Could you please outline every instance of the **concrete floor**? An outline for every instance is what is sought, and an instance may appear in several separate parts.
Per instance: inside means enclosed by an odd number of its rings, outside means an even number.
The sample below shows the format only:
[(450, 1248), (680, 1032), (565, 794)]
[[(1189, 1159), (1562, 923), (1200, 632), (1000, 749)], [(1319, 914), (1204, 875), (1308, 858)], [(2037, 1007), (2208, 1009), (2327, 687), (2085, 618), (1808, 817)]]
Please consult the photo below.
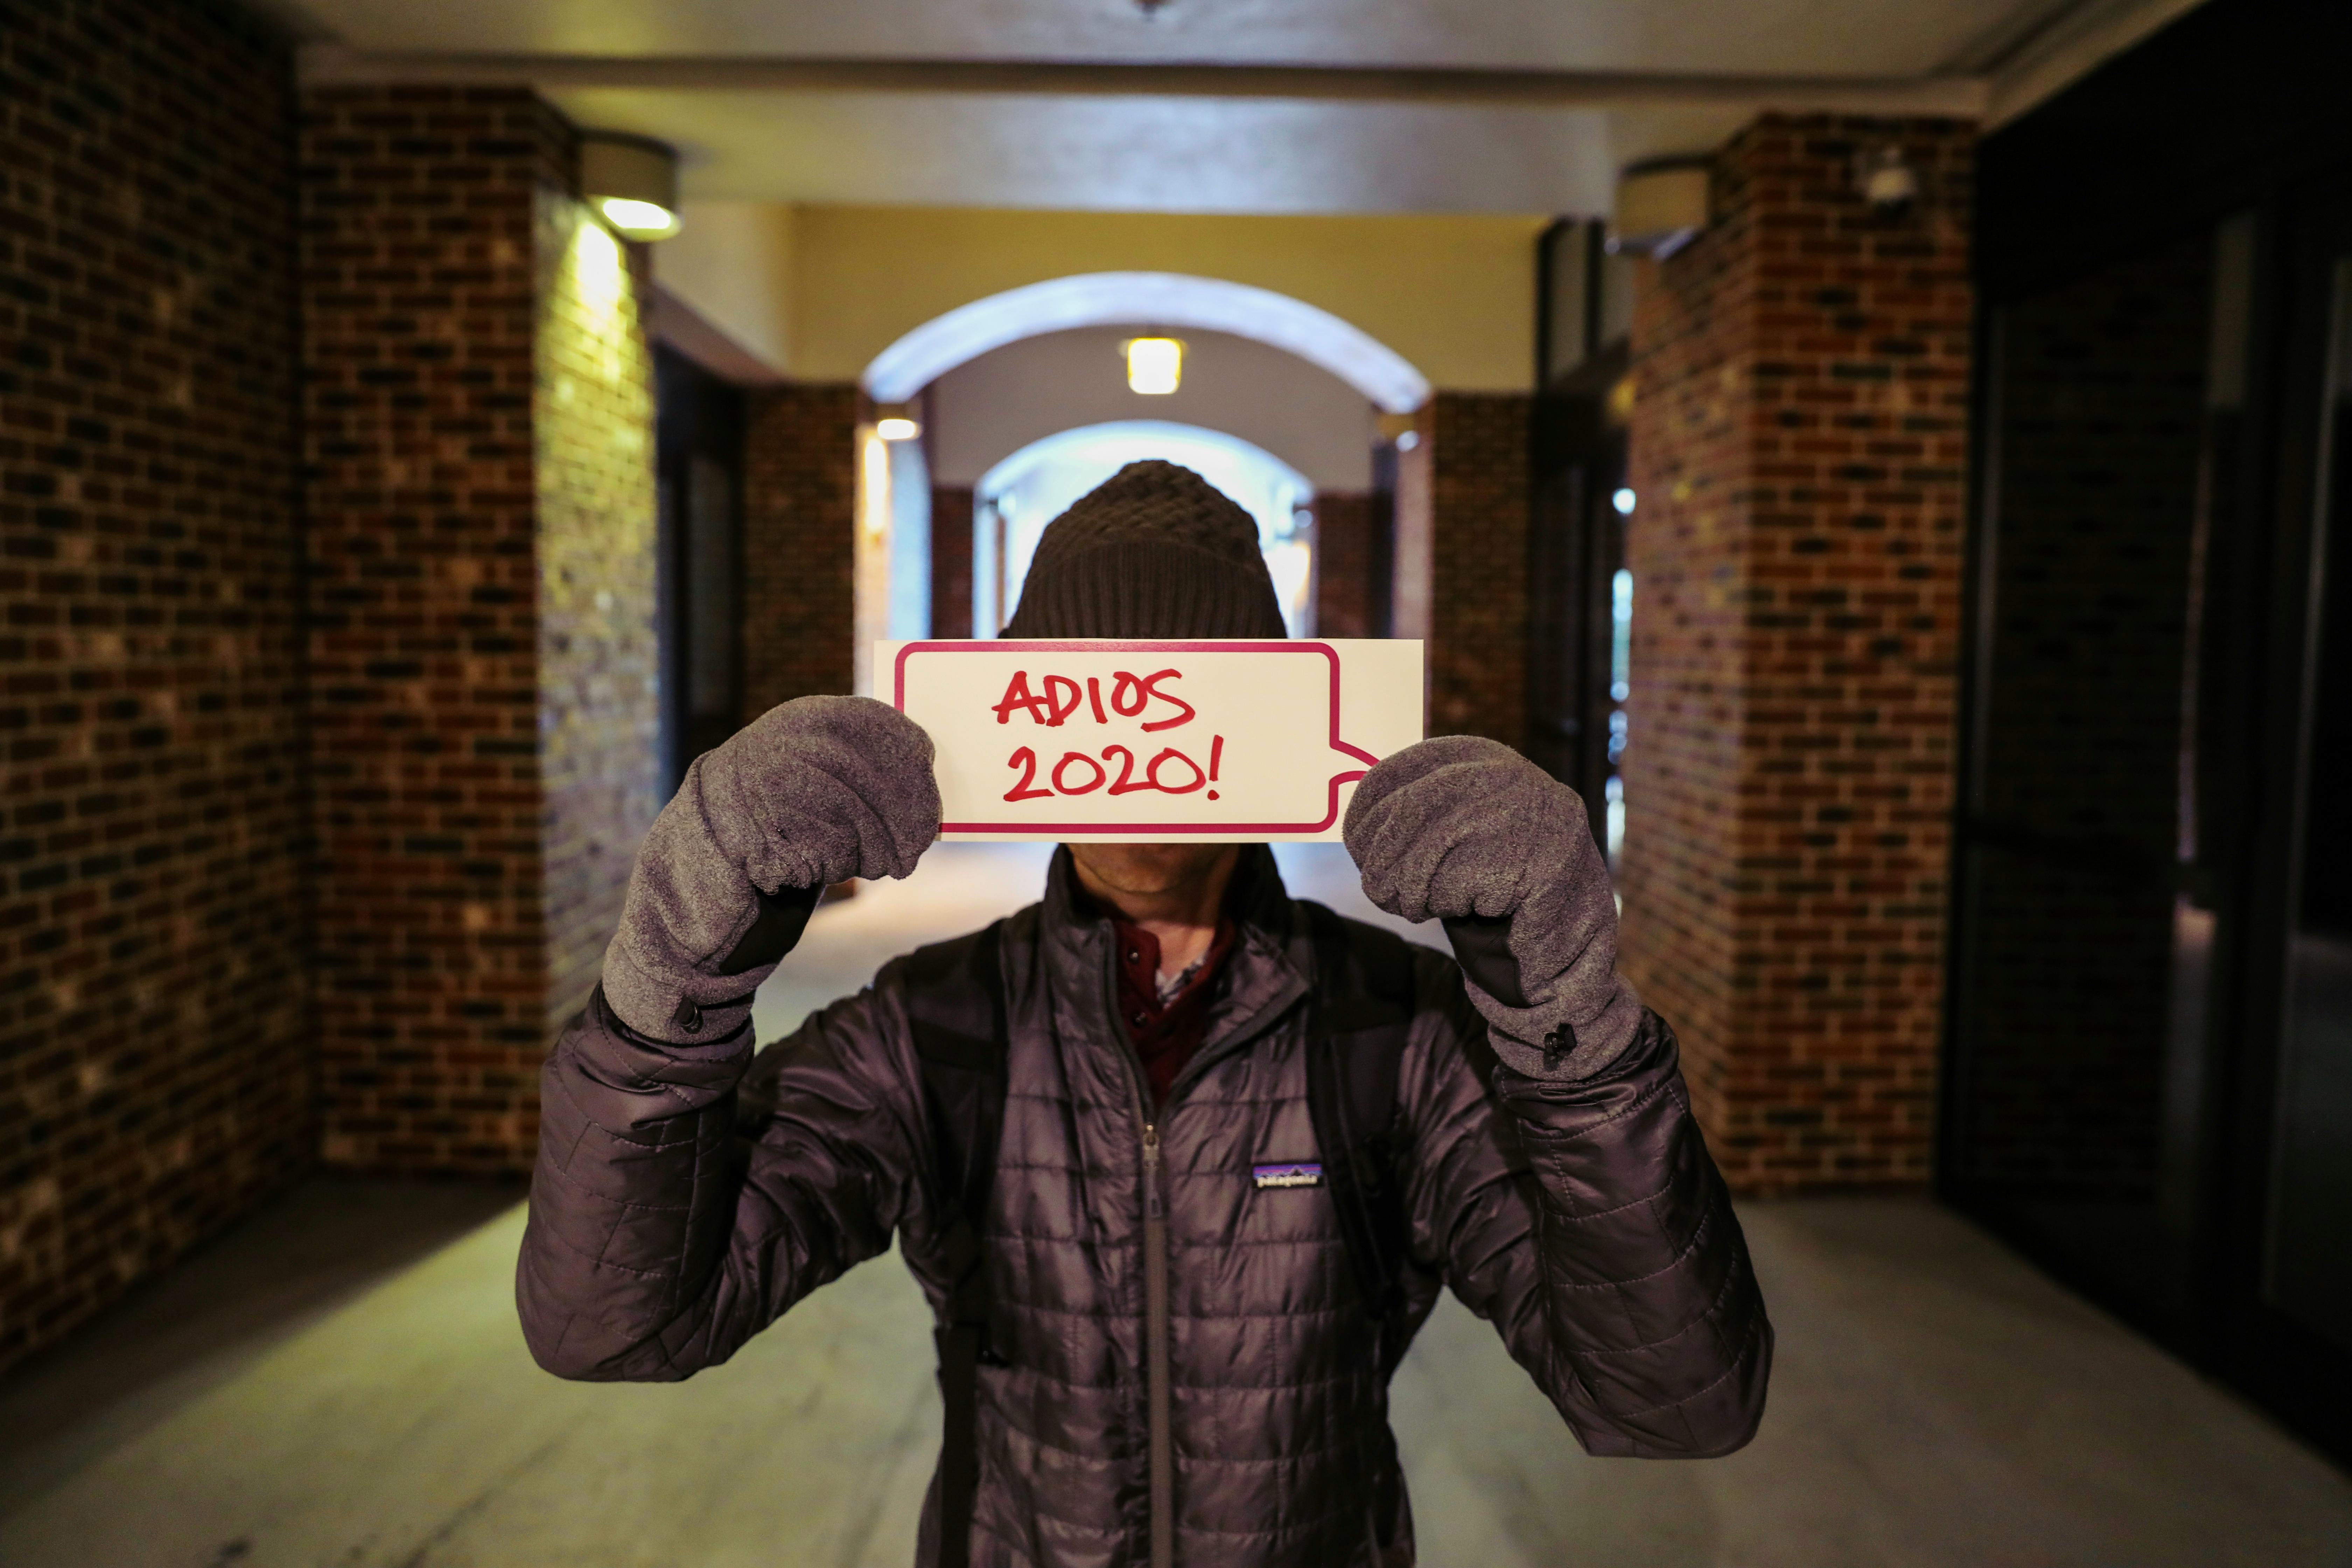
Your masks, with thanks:
[[(531, 1366), (513, 1320), (510, 1275), (521, 1215), (511, 1191), (316, 1182), (299, 1189), (57, 1352), (0, 1382), (0, 1563), (14, 1568), (505, 1568), (770, 1564), (900, 1568), (912, 1560), (914, 1513), (936, 1448), (938, 1415), (924, 1308), (895, 1258), (878, 1258), (818, 1294), (724, 1366), (674, 1386), (567, 1385)], [(1481, 1322), (1443, 1306), (1399, 1375), (1395, 1413), (1429, 1563), (1441, 1568), (1622, 1568), (2242, 1564), (2352, 1568), (2352, 1483), (2235, 1402), (2045, 1280), (1960, 1220), (1920, 1200), (1872, 1198), (1750, 1205), (1743, 1213), (1781, 1341), (1769, 1414), (1757, 1443), (1728, 1460), (1681, 1465), (1586, 1459)], [(763, 1035), (864, 979), (885, 952), (960, 929), (1030, 895), (1042, 858), (1026, 848), (975, 847), (931, 856), (916, 879), (821, 910), (802, 951), (760, 1000)], [(1295, 888), (1352, 902), (1345, 859), (1324, 848), (1286, 853)]]

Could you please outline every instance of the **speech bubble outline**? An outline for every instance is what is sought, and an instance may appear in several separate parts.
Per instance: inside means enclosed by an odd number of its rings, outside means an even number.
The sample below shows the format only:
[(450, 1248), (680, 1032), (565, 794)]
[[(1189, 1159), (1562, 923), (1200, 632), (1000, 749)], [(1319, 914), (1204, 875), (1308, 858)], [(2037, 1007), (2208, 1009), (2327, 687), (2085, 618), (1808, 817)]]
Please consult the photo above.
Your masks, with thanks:
[(1380, 758), (1340, 739), (1341, 662), (1337, 649), (1321, 641), (1287, 639), (1243, 640), (1117, 639), (927, 639), (901, 644), (893, 663), (894, 706), (906, 712), (907, 662), (916, 654), (925, 652), (1055, 653), (1318, 653), (1326, 661), (1328, 717), (1328, 750), (1363, 763), (1364, 767), (1332, 774), (1327, 781), (1327, 809), (1321, 821), (1292, 823), (1133, 823), (941, 822), (940, 834), (1128, 835), (1145, 833), (1183, 835), (1314, 834), (1328, 831), (1339, 818), (1340, 787), (1361, 779)]

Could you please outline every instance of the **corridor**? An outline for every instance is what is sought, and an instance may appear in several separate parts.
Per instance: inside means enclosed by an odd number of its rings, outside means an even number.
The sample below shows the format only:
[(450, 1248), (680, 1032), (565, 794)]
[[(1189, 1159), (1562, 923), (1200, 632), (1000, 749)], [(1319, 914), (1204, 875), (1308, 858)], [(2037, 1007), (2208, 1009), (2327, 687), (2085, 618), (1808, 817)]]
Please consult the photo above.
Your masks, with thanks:
[[(536, 1370), (521, 1344), (510, 1293), (522, 1207), (493, 1190), (320, 1180), (276, 1204), (0, 1391), (0, 1561), (14, 1568), (905, 1568), (939, 1434), (927, 1311), (896, 1258), (880, 1258), (818, 1293), (725, 1365), (677, 1386), (566, 1384)], [(1587, 1460), (1486, 1328), (1446, 1298), (1396, 1380), (1393, 1406), (1426, 1563), (1441, 1568), (2352, 1568), (2352, 1483), (2253, 1414), (1921, 1197), (1755, 1201), (1743, 1213), (1780, 1338), (1769, 1415), (1751, 1447), (1706, 1466)], [(914, 878), (827, 905), (758, 1002), (763, 1039), (866, 979), (883, 958), (1028, 901), (1045, 860), (1040, 846), (936, 847)], [(1339, 846), (1279, 847), (1292, 891), (1375, 920)]]
[[(1423, 1563), (1450, 1568), (2352, 1568), (2352, 6), (2340, 0), (40, 0), (0, 14), (0, 1568), (906, 1568), (941, 1438), (931, 1321), (900, 1257), (873, 1258), (684, 1384), (588, 1385), (546, 1373), (675, 1355), (677, 1229), (753, 1215), (677, 1112), (742, 1010), (770, 1042), (900, 954), (1031, 901), (1054, 837), (1270, 842), (1293, 891), (1370, 920), (1341, 824), (1378, 885), (1422, 865), (1503, 944), (1480, 983), (1514, 1124), (1556, 1144), (1542, 1322), (1622, 1442), (1700, 1461), (1591, 1460), (1486, 1323), (1442, 1299), (1391, 1391)], [(1394, 1521), (1354, 1351), (1398, 1250), (1383, 1174), (1389, 1048), (1401, 1027), (1383, 948), (1320, 949), (1295, 1057), (1192, 1032), (1275, 973), (1211, 881), (1121, 951), (1114, 1033), (1194, 1100), (1174, 1123), (1090, 1089), (1052, 1094), (943, 1027), (880, 1096), (816, 1091), (865, 1130), (812, 1187), (1007, 1169), (982, 1229), (1024, 1274), (963, 1275), (1008, 1368), (970, 1425), (987, 1480), (937, 1568), (1020, 1541), (1058, 1568), (1304, 1568)], [(1467, 1130), (1397, 1182), (1465, 1279), (1538, 1280), (1468, 1078), (1400, 1073), (1429, 1127)], [(567, 1244), (519, 1321), (514, 1275), (544, 1137), (541, 1237)], [(1770, 1378), (1733, 1228), (1780, 1336)], [(763, 985), (777, 931), (808, 912), (805, 939)], [(621, 1035), (562, 1034), (601, 994)]]

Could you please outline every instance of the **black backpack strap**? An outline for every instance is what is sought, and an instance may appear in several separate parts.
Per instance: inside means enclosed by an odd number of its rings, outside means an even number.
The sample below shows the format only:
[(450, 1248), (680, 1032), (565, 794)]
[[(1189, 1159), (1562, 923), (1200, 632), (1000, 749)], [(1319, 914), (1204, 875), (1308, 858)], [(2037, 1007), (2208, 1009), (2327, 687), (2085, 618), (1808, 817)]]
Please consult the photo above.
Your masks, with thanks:
[(903, 975), (906, 1003), (934, 1138), (931, 1204), (949, 1285), (941, 1322), (935, 1328), (944, 1412), (940, 1478), (940, 1568), (966, 1568), (978, 1476), (977, 1384), (980, 1364), (1003, 1364), (990, 1339), (992, 1302), (979, 1231), (994, 1171), (1006, 1096), (1008, 1033), (1000, 922), (970, 936), (918, 950), (907, 959)]
[(1402, 1312), (1408, 1234), (1399, 1163), (1398, 1095), (1402, 1059), (1412, 1016), (1414, 961), (1408, 943), (1390, 931), (1344, 920), (1319, 904), (1301, 900), (1310, 921), (1316, 969), (1308, 1013), (1307, 1067), (1309, 1108), (1330, 1192), (1368, 1310), (1383, 1321)]
[[(1307, 1064), (1309, 1110), (1343, 1237), (1369, 1313), (1376, 1324), (1375, 1353), (1381, 1376), (1392, 1373), (1411, 1336), (1404, 1276), (1410, 1251), (1402, 1167), (1405, 1152), (1399, 1100), (1402, 1063), (1414, 1012), (1416, 963), (1410, 944), (1391, 931), (1342, 919), (1320, 904), (1301, 900), (1311, 928), (1316, 969), (1308, 1012)], [(1391, 1544), (1388, 1531), (1400, 1513), (1399, 1476), (1391, 1462), (1376, 1479), (1371, 1513), (1382, 1558)]]

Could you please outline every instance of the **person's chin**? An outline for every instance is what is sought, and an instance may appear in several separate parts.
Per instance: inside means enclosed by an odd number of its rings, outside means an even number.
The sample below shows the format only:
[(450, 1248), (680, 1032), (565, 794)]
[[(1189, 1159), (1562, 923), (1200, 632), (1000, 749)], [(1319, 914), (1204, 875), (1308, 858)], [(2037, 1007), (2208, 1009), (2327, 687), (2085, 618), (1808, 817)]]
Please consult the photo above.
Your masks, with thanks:
[(1117, 844), (1091, 843), (1071, 845), (1072, 852), (1101, 883), (1118, 892), (1142, 896), (1160, 894), (1178, 889), (1199, 879), (1236, 846), (1222, 843), (1177, 842), (1173, 843)]

